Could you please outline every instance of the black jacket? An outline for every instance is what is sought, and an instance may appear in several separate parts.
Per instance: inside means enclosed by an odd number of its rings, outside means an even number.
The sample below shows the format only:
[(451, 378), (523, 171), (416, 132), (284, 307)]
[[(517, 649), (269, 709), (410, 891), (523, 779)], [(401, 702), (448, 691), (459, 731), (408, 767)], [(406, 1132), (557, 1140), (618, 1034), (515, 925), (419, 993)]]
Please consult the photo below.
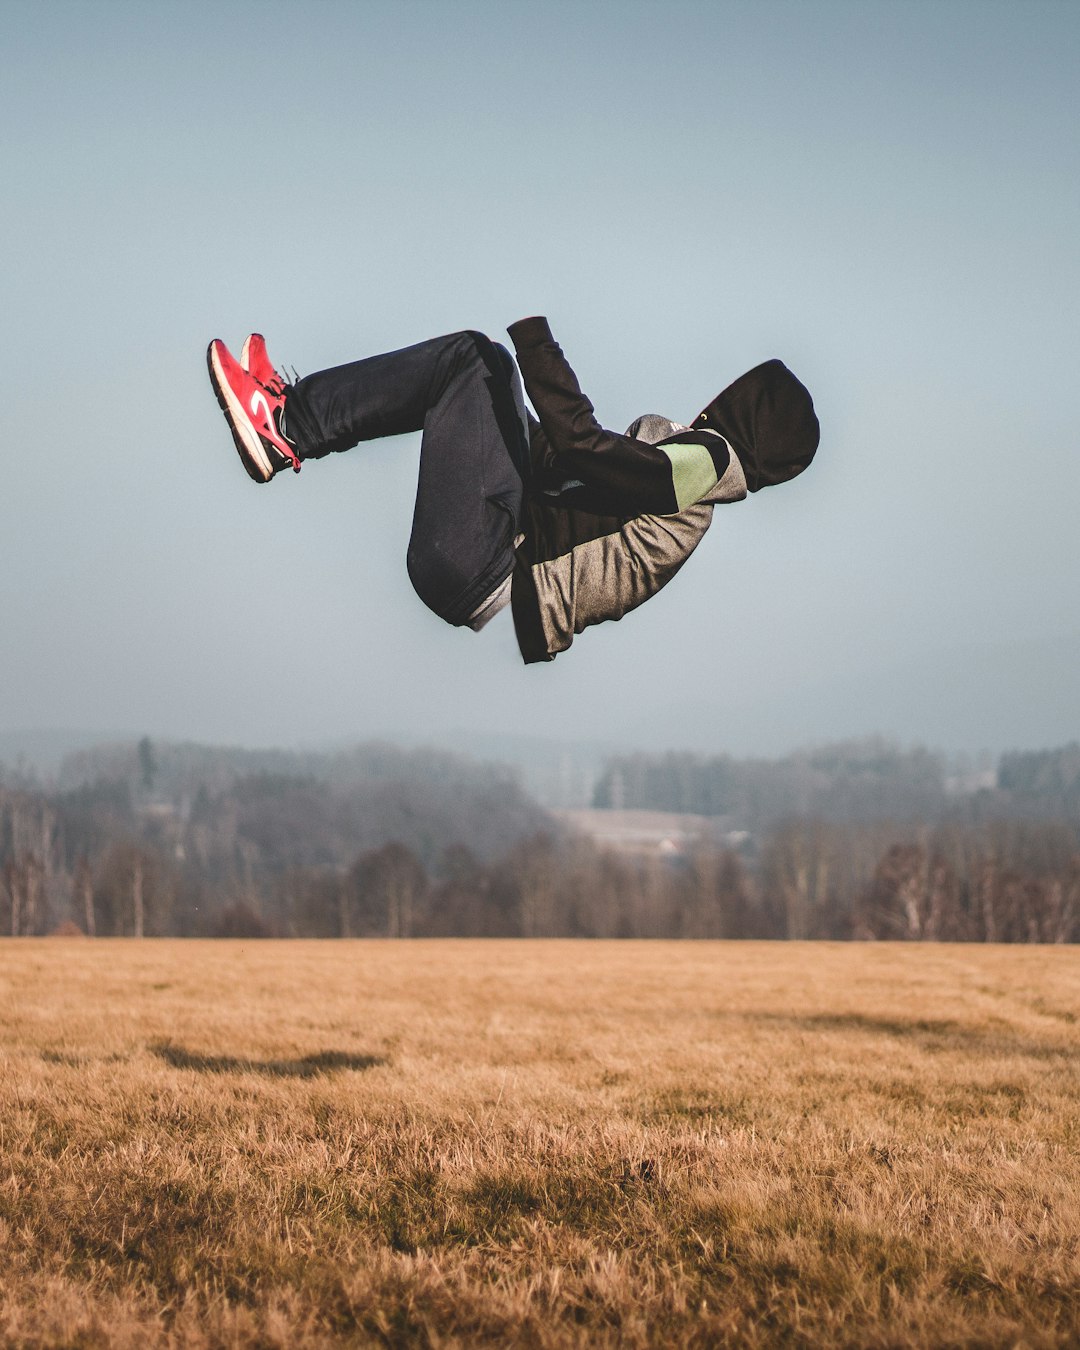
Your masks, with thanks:
[(533, 316), (509, 327), (524, 385), (540, 421), (530, 418), (531, 482), (526, 490), (524, 539), (517, 551), (512, 596), (515, 630), (525, 662), (552, 660), (587, 625), (620, 616), (659, 590), (688, 557), (711, 520), (710, 500), (729, 500), (794, 476), (809, 464), (818, 443), (818, 426), (809, 394), (780, 361), (770, 361), (741, 377), (703, 410), (692, 426), (654, 444), (602, 428), (544, 318)]

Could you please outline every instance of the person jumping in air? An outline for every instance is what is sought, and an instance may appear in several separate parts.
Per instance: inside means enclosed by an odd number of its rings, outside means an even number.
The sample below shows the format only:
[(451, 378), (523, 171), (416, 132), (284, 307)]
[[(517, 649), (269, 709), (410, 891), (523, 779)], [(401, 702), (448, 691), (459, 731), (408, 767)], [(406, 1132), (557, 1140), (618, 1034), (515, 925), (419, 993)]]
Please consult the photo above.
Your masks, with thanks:
[[(237, 361), (219, 339), (211, 342), (207, 355), (210, 379), (245, 468), (256, 482), (371, 439), (423, 430), (419, 480), (406, 566), (420, 600), (448, 623), (478, 630), (510, 602), (517, 639), (525, 663), (550, 661), (589, 625), (620, 618), (659, 591), (679, 570), (710, 525), (714, 507), (795, 477), (810, 464), (819, 443), (819, 425), (809, 393), (780, 360), (768, 360), (734, 381), (686, 427), (654, 413), (638, 418), (623, 436), (600, 427), (544, 317), (529, 317), (509, 326), (518, 365), (506, 349), (478, 332), (462, 331), (286, 382), (271, 363), (262, 335), (250, 334)], [(537, 418), (524, 405), (522, 378)]]

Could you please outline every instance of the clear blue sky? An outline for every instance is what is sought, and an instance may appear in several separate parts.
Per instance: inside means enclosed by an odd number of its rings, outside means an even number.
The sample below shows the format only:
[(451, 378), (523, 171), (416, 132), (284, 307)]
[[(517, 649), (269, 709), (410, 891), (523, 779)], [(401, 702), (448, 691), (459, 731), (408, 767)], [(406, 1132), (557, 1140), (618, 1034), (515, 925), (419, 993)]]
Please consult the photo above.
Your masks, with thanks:
[[(0, 730), (50, 726), (280, 745), (398, 732), (513, 731), (747, 754), (874, 731), (951, 748), (1057, 744), (1080, 732), (1077, 373), (1080, 369), (1079, 5), (1068, 3), (545, 3), (57, 3), (3, 3), (0, 325), (4, 378), (0, 496)], [(552, 666), (523, 668), (506, 614), (480, 636), (443, 626), (413, 597), (404, 569), (419, 438), (379, 442), (256, 488), (243, 474), (204, 374), (207, 340), (265, 331), (274, 357), (307, 371), (465, 326), (501, 336), (508, 321), (537, 311), (548, 315), (602, 421), (619, 428), (645, 410), (687, 417), (745, 368), (780, 355), (813, 391), (823, 426), (818, 462), (799, 481), (718, 511), (708, 538), (677, 581), (641, 611), (583, 635)]]

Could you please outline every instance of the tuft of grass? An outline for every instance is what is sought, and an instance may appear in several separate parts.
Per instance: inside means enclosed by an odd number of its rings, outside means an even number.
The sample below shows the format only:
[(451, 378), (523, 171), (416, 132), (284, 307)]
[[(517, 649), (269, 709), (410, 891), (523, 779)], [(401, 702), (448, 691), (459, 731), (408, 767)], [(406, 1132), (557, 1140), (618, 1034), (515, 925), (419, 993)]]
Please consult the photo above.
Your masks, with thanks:
[(344, 943), (26, 942), (0, 945), (0, 1345), (118, 1347), (536, 1346), (1071, 1346), (1080, 1343), (1080, 1030), (1064, 1013), (1080, 1004), (1080, 953), (1070, 949), (691, 943)]

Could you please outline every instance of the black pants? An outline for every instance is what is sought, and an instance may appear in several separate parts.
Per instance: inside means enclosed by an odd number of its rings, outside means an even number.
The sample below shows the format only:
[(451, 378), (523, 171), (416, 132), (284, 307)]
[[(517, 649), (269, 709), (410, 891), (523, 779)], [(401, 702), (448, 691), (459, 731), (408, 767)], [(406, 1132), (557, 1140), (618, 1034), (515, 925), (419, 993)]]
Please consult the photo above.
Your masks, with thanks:
[(313, 374), (289, 387), (286, 402), (286, 431), (304, 461), (381, 437), (423, 430), (418, 488), (407, 558), (409, 577), (422, 601), (447, 622), (461, 626), (512, 571), (515, 535), (519, 532), (529, 462), (527, 422), (520, 378), (510, 352), (477, 332), (461, 332)]

